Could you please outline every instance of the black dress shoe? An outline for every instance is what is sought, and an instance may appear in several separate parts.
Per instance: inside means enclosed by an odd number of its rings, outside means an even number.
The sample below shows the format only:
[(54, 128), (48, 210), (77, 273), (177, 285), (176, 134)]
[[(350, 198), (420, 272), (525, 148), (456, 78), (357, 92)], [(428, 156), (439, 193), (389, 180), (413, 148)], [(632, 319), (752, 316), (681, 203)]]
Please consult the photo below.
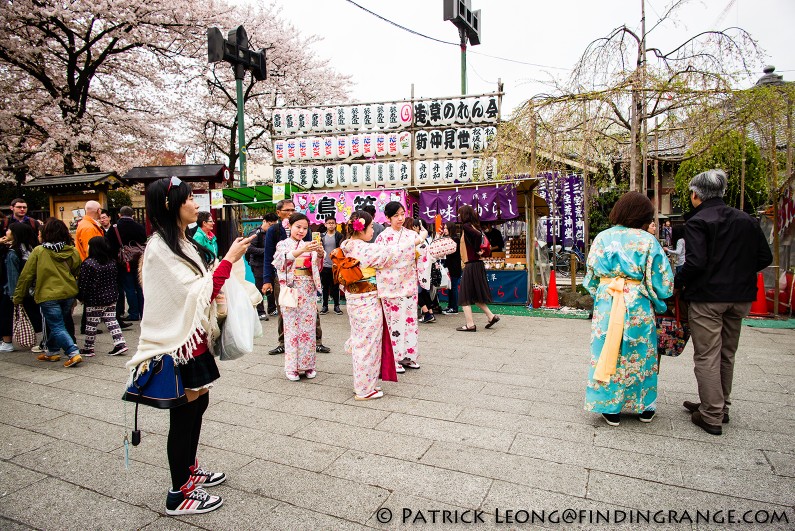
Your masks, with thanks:
[(319, 353), (330, 353), (332, 350), (328, 347), (321, 344), (317, 344), (316, 347), (316, 352)]
[(271, 350), (267, 352), (269, 355), (273, 355), (284, 354), (285, 352), (284, 346), (280, 345)]
[[(683, 401), (683, 407), (692, 413), (699, 410), (700, 406), (700, 403), (698, 403), (687, 401)], [(730, 420), (728, 412), (723, 414), (722, 424), (728, 424)]]
[(714, 435), (722, 435), (722, 426), (715, 426), (708, 424), (703, 420), (701, 416), (700, 411), (696, 411), (691, 414), (691, 420), (694, 424), (698, 426), (708, 433)]

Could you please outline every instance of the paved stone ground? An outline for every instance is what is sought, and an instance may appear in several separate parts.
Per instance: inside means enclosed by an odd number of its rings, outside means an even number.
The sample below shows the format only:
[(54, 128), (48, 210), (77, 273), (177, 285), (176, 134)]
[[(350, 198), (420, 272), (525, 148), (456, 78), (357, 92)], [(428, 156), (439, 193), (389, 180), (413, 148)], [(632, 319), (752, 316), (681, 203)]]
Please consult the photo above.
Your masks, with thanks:
[[(143, 407), (141, 411), (142, 445), (131, 450), (131, 468), (124, 468), (122, 440), (133, 411), (119, 400), (126, 377), (125, 358), (100, 355), (72, 369), (36, 361), (30, 352), (4, 353), (0, 359), (0, 529), (347, 529), (400, 527), (405, 511), (412, 511), (406, 528), (426, 520), (429, 527), (442, 528), (440, 509), (468, 520), (475, 514), (464, 510), (484, 510), (482, 528), (616, 528), (586, 512), (582, 521), (522, 523), (528, 513), (514, 513), (519, 522), (510, 523), (507, 510), (585, 511), (629, 511), (690, 511), (738, 511), (786, 511), (788, 521), (765, 526), (770, 529), (795, 527), (795, 396), (795, 331), (743, 328), (730, 422), (721, 438), (709, 435), (692, 425), (680, 402), (697, 399), (690, 347), (679, 359), (663, 359), (658, 416), (650, 426), (628, 417), (615, 429), (582, 410), (588, 351), (589, 321), (506, 317), (493, 329), (467, 335), (453, 331), (463, 318), (438, 316), (436, 323), (421, 328), (421, 370), (408, 372), (398, 384), (386, 383), (384, 399), (363, 403), (353, 401), (350, 361), (342, 350), (348, 331), (347, 316), (323, 316), (324, 340), (334, 353), (319, 356), (319, 375), (314, 381), (288, 382), (283, 375), (280, 357), (265, 354), (275, 336), (275, 320), (264, 323), (266, 338), (258, 340), (259, 353), (221, 365), (222, 377), (213, 391), (203, 430), (199, 458), (210, 468), (224, 469), (230, 479), (212, 490), (224, 496), (225, 506), (211, 514), (180, 518), (166, 517), (163, 509), (169, 481), (165, 453), (168, 413)], [(724, 528), (727, 524), (684, 521), (654, 526), (699, 529)], [(98, 338), (98, 352), (111, 350), (109, 333)], [(138, 338), (132, 329), (126, 336), (133, 346)], [(495, 510), (502, 511), (502, 523), (495, 522)]]

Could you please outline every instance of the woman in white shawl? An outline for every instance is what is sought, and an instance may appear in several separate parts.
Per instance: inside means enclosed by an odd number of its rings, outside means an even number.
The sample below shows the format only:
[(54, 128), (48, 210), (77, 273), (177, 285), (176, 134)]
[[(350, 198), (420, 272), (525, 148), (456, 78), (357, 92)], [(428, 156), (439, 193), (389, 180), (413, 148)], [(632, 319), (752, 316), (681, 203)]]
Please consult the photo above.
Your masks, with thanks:
[(209, 388), (220, 375), (211, 351), (219, 332), (214, 301), (236, 261), (245, 253), (252, 238), (237, 238), (221, 262), (217, 262), (212, 251), (186, 237), (185, 229), (198, 218), (199, 206), (194, 201), (191, 187), (176, 177), (160, 179), (148, 186), (146, 197), (147, 214), (155, 232), (148, 241), (142, 264), (142, 282), (146, 308), (141, 325), (141, 332), (137, 353), (126, 365), (134, 373), (148, 367), (149, 360), (164, 355), (171, 356), (179, 368), (188, 403), (171, 409), (167, 449), (172, 488), (167, 494), (166, 511), (169, 515), (201, 514), (214, 510), (222, 506), (222, 498), (208, 494), (203, 488), (220, 484), (226, 479), (224, 473), (207, 471), (199, 466), (196, 456), (203, 415), (209, 404)]

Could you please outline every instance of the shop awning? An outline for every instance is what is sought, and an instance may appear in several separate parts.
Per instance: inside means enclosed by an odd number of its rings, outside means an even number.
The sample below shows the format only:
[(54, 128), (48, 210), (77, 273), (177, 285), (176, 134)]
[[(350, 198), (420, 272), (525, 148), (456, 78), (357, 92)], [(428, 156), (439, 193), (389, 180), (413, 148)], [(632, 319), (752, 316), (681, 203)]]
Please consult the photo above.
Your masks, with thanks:
[(114, 170), (110, 172), (104, 172), (81, 174), (51, 176), (35, 178), (24, 184), (23, 187), (46, 192), (53, 192), (57, 191), (61, 192), (90, 190), (106, 186), (111, 189), (115, 189), (122, 185), (118, 175)]
[[(270, 185), (258, 185), (252, 186), (236, 188), (223, 188), (223, 194), (225, 202), (225, 206), (234, 205), (246, 205), (248, 206), (260, 204), (273, 204), (273, 187)], [(303, 191), (301, 187), (291, 184), (285, 184), (285, 198), (290, 198), (293, 193)]]
[(175, 176), (186, 182), (199, 182), (222, 183), (229, 180), (231, 176), (229, 169), (224, 164), (201, 164), (195, 165), (156, 166), (138, 167), (133, 168), (121, 179), (129, 184), (140, 183), (148, 184), (159, 179)]

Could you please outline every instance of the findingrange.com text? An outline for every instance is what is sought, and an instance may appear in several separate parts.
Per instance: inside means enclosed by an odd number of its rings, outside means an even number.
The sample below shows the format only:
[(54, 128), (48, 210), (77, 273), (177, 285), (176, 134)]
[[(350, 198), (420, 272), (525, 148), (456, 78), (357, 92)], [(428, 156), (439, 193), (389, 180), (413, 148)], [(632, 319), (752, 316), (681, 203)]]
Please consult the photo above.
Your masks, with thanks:
[(534, 525), (550, 524), (555, 525), (584, 524), (603, 525), (626, 524), (738, 524), (758, 525), (763, 524), (786, 525), (791, 522), (786, 510), (745, 509), (741, 510), (731, 509), (659, 510), (592, 510), (571, 508), (550, 510), (526, 509), (463, 510), (422, 509), (402, 508), (394, 510), (383, 507), (376, 512), (376, 519), (383, 524), (391, 523), (412, 524), (448, 524), (475, 525), (479, 524)]

